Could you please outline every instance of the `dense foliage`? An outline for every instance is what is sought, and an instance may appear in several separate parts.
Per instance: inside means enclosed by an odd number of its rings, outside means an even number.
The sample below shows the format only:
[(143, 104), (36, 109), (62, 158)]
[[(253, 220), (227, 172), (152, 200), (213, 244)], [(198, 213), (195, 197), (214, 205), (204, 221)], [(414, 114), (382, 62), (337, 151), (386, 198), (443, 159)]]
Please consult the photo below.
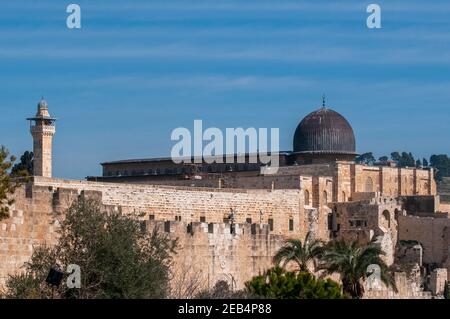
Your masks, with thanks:
[(255, 297), (261, 298), (278, 299), (340, 299), (346, 297), (341, 292), (342, 290), (339, 284), (329, 279), (324, 280), (315, 278), (312, 274), (305, 272), (288, 272), (279, 267), (268, 269), (264, 275), (256, 276), (250, 281), (246, 283), (246, 289), (249, 294)]
[(325, 271), (325, 274), (339, 274), (343, 285), (343, 291), (354, 298), (361, 298), (364, 293), (363, 280), (367, 279), (368, 275), (367, 270), (370, 265), (378, 265), (381, 271), (380, 276), (381, 281), (387, 285), (393, 287), (396, 291), (395, 281), (385, 262), (381, 258), (384, 253), (379, 245), (372, 242), (367, 245), (361, 245), (356, 241), (349, 243), (342, 241), (329, 242), (321, 257), (321, 263), (318, 268)]
[(298, 270), (302, 272), (309, 272), (310, 264), (315, 262), (322, 252), (323, 243), (321, 241), (313, 240), (310, 233), (308, 233), (303, 244), (300, 239), (290, 239), (286, 240), (283, 246), (278, 251), (275, 255), (273, 259), (274, 263), (278, 266), (285, 267), (290, 263), (294, 263)]
[(14, 176), (16, 174), (20, 174), (21, 172), (25, 172), (29, 175), (33, 175), (33, 170), (34, 156), (33, 152), (26, 151), (20, 158), (20, 162), (15, 164), (12, 169), (11, 172)]
[(59, 240), (54, 248), (41, 247), (34, 250), (31, 260), (25, 266), (25, 272), (20, 275), (11, 276), (7, 282), (6, 296), (10, 298), (52, 298), (52, 291), (44, 282), (51, 266), (66, 271), (68, 264), (75, 264), (81, 267), (81, 287), (77, 289), (69, 289), (64, 281), (57, 289), (56, 296), (60, 298), (165, 298), (168, 290), (169, 272), (171, 257), (176, 243), (155, 231), (151, 233), (143, 232), (137, 223), (119, 213), (104, 213), (98, 200), (86, 199), (82, 196), (68, 210), (64, 220), (60, 221)]
[(0, 220), (9, 217), (10, 206), (15, 203), (12, 197), (16, 189), (20, 186), (23, 181), (20, 177), (26, 177), (27, 173), (24, 171), (18, 170), (13, 174), (9, 173), (16, 159), (15, 157), (10, 155), (8, 151), (4, 146), (0, 146)]

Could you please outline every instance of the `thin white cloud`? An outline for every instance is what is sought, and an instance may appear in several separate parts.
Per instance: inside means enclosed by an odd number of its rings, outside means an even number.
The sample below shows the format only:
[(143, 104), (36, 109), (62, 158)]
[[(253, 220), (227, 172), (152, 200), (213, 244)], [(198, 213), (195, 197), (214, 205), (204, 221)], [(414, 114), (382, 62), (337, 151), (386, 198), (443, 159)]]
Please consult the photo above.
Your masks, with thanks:
[(185, 60), (256, 61), (281, 61), (297, 63), (346, 63), (371, 65), (388, 64), (398, 64), (402, 65), (422, 63), (431, 64), (450, 64), (449, 48), (441, 48), (437, 50), (432, 47), (392, 48), (375, 48), (340, 46), (327, 46), (322, 44), (310, 45), (306, 44), (270, 46), (254, 45), (249, 45), (244, 48), (238, 45), (226, 45), (220, 46), (181, 44), (174, 44), (151, 47), (127, 46), (106, 46), (89, 48), (78, 46), (62, 48), (46, 46), (42, 47), (36, 46), (30, 47), (0, 48), (0, 58), (19, 59), (131, 59), (178, 59)]

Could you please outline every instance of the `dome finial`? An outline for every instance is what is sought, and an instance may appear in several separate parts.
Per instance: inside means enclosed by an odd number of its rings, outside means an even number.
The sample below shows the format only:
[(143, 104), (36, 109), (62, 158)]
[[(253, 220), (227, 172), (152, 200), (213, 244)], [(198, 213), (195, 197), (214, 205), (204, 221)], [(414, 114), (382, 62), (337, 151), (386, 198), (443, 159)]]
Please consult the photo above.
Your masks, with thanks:
[(326, 97), (324, 93), (322, 96), (322, 107), (325, 108), (326, 106), (326, 102), (325, 104)]

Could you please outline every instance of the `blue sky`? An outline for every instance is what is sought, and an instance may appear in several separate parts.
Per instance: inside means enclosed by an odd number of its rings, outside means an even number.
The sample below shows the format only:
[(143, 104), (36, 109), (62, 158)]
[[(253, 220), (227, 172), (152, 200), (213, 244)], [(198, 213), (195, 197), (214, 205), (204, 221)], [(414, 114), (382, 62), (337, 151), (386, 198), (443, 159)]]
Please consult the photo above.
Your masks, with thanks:
[[(54, 141), (54, 176), (74, 179), (101, 174), (100, 162), (117, 159), (168, 156), (174, 143), (170, 139), (171, 130), (180, 126), (192, 128), (194, 119), (202, 119), (206, 127), (280, 127), (281, 149), (290, 151), (294, 130), (301, 119), (320, 105), (323, 92), (327, 95), (327, 104), (347, 118), (355, 130), (358, 152), (372, 151), (378, 156), (397, 150), (408, 150), (421, 157), (437, 153), (450, 153), (450, 3), (446, 1), (388, 1), (196, 0), (112, 1), (72, 0), (82, 8), (82, 30), (69, 30), (66, 26), (66, 1), (46, 1), (14, 0), (0, 4), (0, 142), (17, 155), (33, 147), (25, 118), (36, 113), (36, 105), (42, 95), (47, 99), (52, 114), (60, 119)], [(374, 1), (382, 7), (382, 30), (369, 30), (366, 26), (366, 6)]]

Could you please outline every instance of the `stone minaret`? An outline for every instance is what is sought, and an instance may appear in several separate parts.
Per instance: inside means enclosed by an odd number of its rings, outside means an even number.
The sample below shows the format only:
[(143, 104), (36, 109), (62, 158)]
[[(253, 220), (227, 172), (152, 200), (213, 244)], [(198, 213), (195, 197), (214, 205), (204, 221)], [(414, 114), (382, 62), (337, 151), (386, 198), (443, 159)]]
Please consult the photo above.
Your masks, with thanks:
[(33, 165), (34, 169), (33, 174), (35, 176), (52, 177), (52, 140), (55, 133), (55, 123), (56, 119), (51, 117), (48, 111), (48, 103), (42, 98), (38, 104), (38, 108), (36, 116), (32, 118), (27, 118), (30, 122), (30, 129), (33, 139), (34, 164)]

